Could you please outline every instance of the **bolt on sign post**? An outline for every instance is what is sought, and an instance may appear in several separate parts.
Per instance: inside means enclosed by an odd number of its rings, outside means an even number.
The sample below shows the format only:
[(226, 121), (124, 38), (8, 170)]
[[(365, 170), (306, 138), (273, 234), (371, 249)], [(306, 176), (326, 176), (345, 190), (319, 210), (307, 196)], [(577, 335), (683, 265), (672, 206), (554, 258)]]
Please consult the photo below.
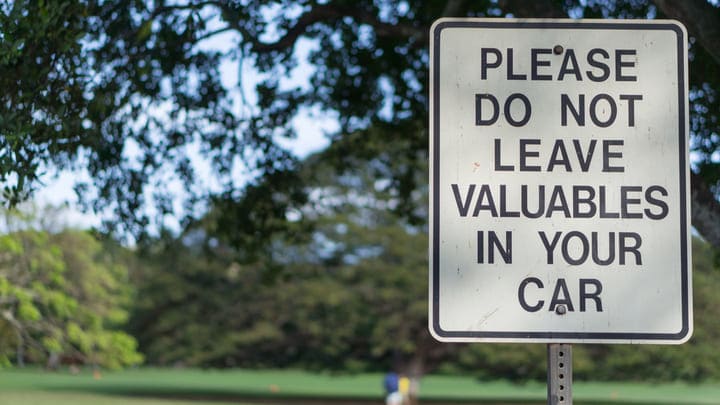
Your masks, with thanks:
[(689, 198), (687, 37), (684, 27), (675, 21), (587, 20), (440, 19), (432, 26), (430, 36), (430, 297), (429, 331), (439, 340), (447, 342), (516, 342), (556, 344), (589, 343), (677, 344), (685, 342), (692, 334)]

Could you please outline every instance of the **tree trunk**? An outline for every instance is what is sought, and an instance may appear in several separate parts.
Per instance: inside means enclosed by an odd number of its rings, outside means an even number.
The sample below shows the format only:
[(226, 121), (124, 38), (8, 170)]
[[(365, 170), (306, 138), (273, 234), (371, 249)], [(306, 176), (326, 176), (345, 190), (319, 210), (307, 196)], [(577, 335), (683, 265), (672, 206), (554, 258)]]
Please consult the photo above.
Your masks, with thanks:
[(22, 334), (18, 329), (16, 333), (18, 341), (17, 340), (16, 355), (16, 363), (17, 367), (22, 368), (24, 368), (25, 365), (24, 360), (24, 340)]
[(400, 368), (401, 374), (406, 376), (410, 380), (407, 402), (405, 405), (416, 405), (419, 403), (418, 398), (420, 386), (420, 380), (426, 371), (425, 366), (425, 361), (422, 355), (418, 354), (413, 356)]
[(48, 357), (48, 359), (46, 363), (46, 368), (49, 370), (57, 370), (60, 366), (60, 356), (58, 353), (52, 352)]
[(706, 0), (653, 0), (656, 5), (667, 17), (679, 20), (685, 25), (691, 35), (695, 37), (706, 51), (720, 64), (720, 9), (712, 5)]
[[(653, 0), (657, 7), (667, 17), (679, 20), (685, 25), (689, 32), (715, 61), (720, 65), (720, 9), (712, 5), (706, 0)], [(696, 230), (716, 249), (720, 249), (720, 205), (710, 186), (702, 177), (694, 173), (691, 176), (691, 209), (692, 223)]]
[(691, 208), (692, 224), (703, 237), (716, 249), (720, 249), (720, 206), (713, 192), (699, 175), (691, 173)]

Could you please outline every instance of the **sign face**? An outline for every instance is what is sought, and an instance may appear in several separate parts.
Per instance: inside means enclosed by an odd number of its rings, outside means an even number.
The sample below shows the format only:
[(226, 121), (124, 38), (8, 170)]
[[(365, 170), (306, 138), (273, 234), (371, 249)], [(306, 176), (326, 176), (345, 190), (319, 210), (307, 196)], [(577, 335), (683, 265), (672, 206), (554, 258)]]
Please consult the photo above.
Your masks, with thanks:
[(471, 341), (563, 343), (684, 343), (692, 334), (689, 198), (687, 37), (684, 27), (675, 21), (440, 19), (431, 27), (430, 58), (430, 331), (440, 341)]

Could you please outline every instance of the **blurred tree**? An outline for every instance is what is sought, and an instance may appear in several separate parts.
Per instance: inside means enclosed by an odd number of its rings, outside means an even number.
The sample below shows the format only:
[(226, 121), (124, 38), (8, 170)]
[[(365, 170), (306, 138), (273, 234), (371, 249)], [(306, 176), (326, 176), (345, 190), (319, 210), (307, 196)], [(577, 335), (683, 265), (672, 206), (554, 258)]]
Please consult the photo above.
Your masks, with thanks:
[[(330, 168), (325, 152), (308, 158), (300, 172), (303, 177), (312, 178), (314, 186), (307, 204), (287, 220), (290, 226), (305, 226), (305, 221), (312, 221), (312, 232), (278, 233), (258, 261), (241, 263), (234, 259), (245, 257), (223, 238), (213, 234), (218, 215), (224, 215), (221, 209), (212, 210), (208, 217), (177, 239), (169, 238), (149, 247), (146, 252), (155, 264), (139, 284), (139, 303), (132, 325), (150, 362), (209, 366), (282, 367), (292, 366), (350, 371), (395, 369), (415, 376), (422, 376), (457, 350), (457, 346), (440, 344), (431, 337), (427, 329), (427, 237), (422, 227), (414, 226), (393, 214), (390, 208), (399, 201), (396, 197), (383, 191), (383, 182), (377, 180), (369, 168), (338, 177)], [(424, 199), (426, 194), (419, 192), (418, 198)]]
[[(312, 237), (307, 243), (293, 241), (275, 247), (278, 258), (276, 262), (288, 270), (279, 277), (282, 291), (288, 291), (283, 330), (298, 334), (292, 340), (313, 342), (311, 352), (319, 360), (345, 370), (370, 369), (394, 369), (419, 378), (456, 350), (454, 346), (438, 344), (427, 331), (427, 236), (422, 226), (416, 226), (394, 214), (392, 208), (400, 202), (396, 195), (385, 191), (385, 180), (377, 180), (371, 165), (337, 177), (327, 160), (327, 154), (335, 153), (331, 150), (308, 158), (303, 173), (314, 180), (314, 188), (301, 215), (314, 221)], [(425, 201), (425, 194), (420, 190), (414, 198)], [(291, 308), (304, 308), (299, 317)], [(296, 278), (307, 281), (304, 286)], [(298, 302), (297, 296), (307, 297)], [(420, 170), (415, 176), (424, 176)], [(299, 353), (308, 352), (304, 347)]]
[(27, 360), (36, 363), (46, 362), (49, 367), (56, 367), (61, 361), (113, 368), (139, 364), (143, 357), (137, 352), (135, 339), (120, 330), (128, 317), (127, 309), (131, 298), (126, 268), (114, 262), (103, 252), (102, 244), (86, 232), (66, 230), (55, 233), (27, 228), (0, 235), (0, 328), (4, 331), (0, 336), (0, 362), (7, 364), (14, 363), (22, 366)]
[[(448, 345), (435, 342), (427, 332), (427, 237), (422, 226), (414, 226), (391, 212), (399, 198), (384, 191), (384, 182), (376, 179), (370, 166), (339, 176), (328, 168), (328, 151), (307, 158), (300, 171), (304, 179), (311, 179), (314, 185), (307, 204), (288, 216), (288, 226), (296, 226), (297, 233), (278, 233), (257, 261), (239, 262), (248, 258), (216, 233), (217, 217), (225, 214), (217, 209), (178, 238), (169, 235), (146, 250), (155, 266), (148, 266), (138, 282), (140, 294), (132, 325), (150, 362), (155, 364), (226, 367), (298, 367), (341, 371), (396, 370), (418, 377), (430, 371), (473, 374), (485, 379), (540, 380), (546, 378), (545, 345)], [(717, 314), (720, 272), (713, 260), (713, 249), (705, 241), (693, 240), (695, 316), (695, 333), (690, 343), (675, 347), (608, 345), (581, 345), (575, 348), (573, 365), (577, 379), (706, 380), (719, 376), (715, 335), (720, 333)], [(313, 223), (310, 232), (306, 232), (300, 218)], [(417, 194), (420, 201), (426, 197), (421, 189)]]
[[(716, 247), (720, 246), (719, 162), (719, 76), (720, 9), (711, 2), (698, 0), (680, 2), (640, 0), (614, 1), (586, 0), (497, 1), (283, 0), (140, 1), (136, 0), (20, 0), (0, 6), (0, 55), (2, 98), (0, 105), (0, 178), (5, 181), (7, 202), (23, 198), (44, 166), (88, 169), (96, 189), (80, 183), (76, 189), (88, 208), (109, 208), (129, 232), (142, 234), (153, 214), (160, 220), (179, 211), (191, 216), (203, 211), (208, 197), (236, 206), (231, 212), (255, 230), (252, 242), (266, 241), (288, 210), (305, 204), (307, 196), (298, 176), (298, 159), (283, 145), (297, 136), (293, 122), (300, 111), (320, 111), (339, 120), (340, 129), (329, 137), (337, 152), (335, 170), (350, 171), (374, 159), (377, 178), (388, 179), (384, 187), (399, 197), (392, 209), (417, 225), (425, 220), (409, 196), (427, 181), (414, 175), (427, 158), (428, 30), (433, 20), (443, 16), (633, 18), (673, 17), (683, 21), (690, 30), (691, 113), (692, 145), (697, 161), (692, 179), (693, 225)], [(201, 186), (192, 158), (198, 151), (211, 162), (213, 179), (221, 191)], [(220, 68), (223, 62), (239, 63), (237, 83), (223, 84)], [(309, 64), (309, 84), (293, 82), (301, 63)], [(244, 97), (246, 88), (256, 84), (257, 104)], [(186, 184), (182, 193), (169, 185), (176, 180)], [(249, 65), (258, 70), (258, 77), (243, 75)], [(239, 169), (248, 174), (250, 182), (237, 181)], [(213, 49), (213, 41), (231, 45)]]
[[(254, 314), (244, 305), (246, 301), (252, 303), (263, 286), (255, 284), (256, 280), (248, 274), (239, 282), (231, 257), (221, 249), (214, 249), (215, 244), (200, 225), (194, 230), (188, 230), (179, 238), (164, 231), (157, 240), (148, 241), (139, 251), (140, 265), (132, 277), (132, 283), (137, 286), (138, 291), (128, 329), (138, 340), (140, 349), (146, 356), (149, 363), (163, 365), (214, 366), (228, 366), (222, 362), (225, 355), (235, 348), (223, 346), (221, 341), (224, 333), (228, 332), (231, 326), (245, 328), (245, 321)], [(237, 305), (241, 307), (239, 318), (230, 317), (229, 310)], [(215, 359), (211, 353), (222, 353)]]

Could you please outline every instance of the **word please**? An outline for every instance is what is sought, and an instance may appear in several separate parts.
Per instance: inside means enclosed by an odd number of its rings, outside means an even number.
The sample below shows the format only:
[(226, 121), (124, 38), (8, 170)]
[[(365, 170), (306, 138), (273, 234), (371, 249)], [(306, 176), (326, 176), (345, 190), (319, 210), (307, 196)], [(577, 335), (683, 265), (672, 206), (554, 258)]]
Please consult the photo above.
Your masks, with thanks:
[(488, 70), (504, 69), (506, 80), (550, 81), (554, 80), (561, 81), (568, 77), (580, 82), (585, 78), (595, 82), (604, 82), (611, 78), (618, 82), (629, 81), (637, 81), (637, 76), (632, 70), (636, 67), (637, 53), (635, 49), (615, 49), (610, 51), (600, 48), (594, 48), (587, 51), (582, 60), (582, 64), (578, 62), (574, 49), (566, 49), (561, 60), (559, 54), (564, 51), (559, 46), (555, 48), (534, 48), (524, 51), (530, 55), (523, 55), (527, 60), (529, 56), (529, 71), (521, 72), (515, 62), (515, 49), (508, 48), (503, 51), (496, 48), (481, 48), (481, 56), (480, 71), (482, 80), (488, 80)]

